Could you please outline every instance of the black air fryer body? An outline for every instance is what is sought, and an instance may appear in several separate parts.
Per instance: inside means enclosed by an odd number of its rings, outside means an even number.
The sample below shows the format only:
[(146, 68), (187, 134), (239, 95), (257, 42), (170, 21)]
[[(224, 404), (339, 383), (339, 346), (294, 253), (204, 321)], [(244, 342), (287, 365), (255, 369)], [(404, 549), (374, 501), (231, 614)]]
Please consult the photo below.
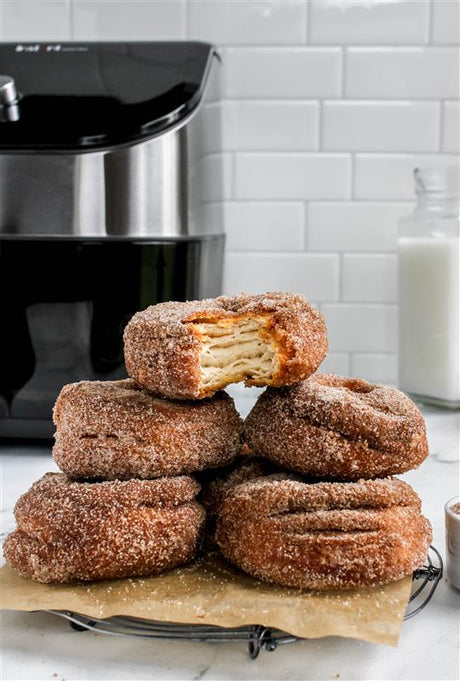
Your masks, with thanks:
[(111, 380), (124, 377), (122, 329), (134, 312), (157, 302), (214, 296), (220, 294), (224, 240), (222, 225), (222, 168), (219, 109), (217, 102), (219, 65), (210, 44), (175, 43), (0, 45), (1, 96), (0, 121), (0, 292), (3, 324), (0, 336), (0, 437), (52, 437), (51, 409), (63, 384), (81, 380)]

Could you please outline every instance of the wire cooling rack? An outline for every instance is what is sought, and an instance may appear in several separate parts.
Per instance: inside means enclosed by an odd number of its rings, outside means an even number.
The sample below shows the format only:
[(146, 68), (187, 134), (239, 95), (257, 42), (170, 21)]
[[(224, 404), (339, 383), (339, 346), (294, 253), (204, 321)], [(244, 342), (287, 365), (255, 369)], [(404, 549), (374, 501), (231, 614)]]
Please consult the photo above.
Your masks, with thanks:
[[(106, 619), (97, 619), (67, 611), (48, 610), (48, 612), (67, 620), (72, 628), (78, 631), (91, 631), (107, 635), (157, 639), (182, 640), (197, 642), (247, 642), (250, 658), (255, 659), (261, 650), (272, 652), (280, 645), (296, 642), (299, 638), (273, 628), (256, 625), (230, 629), (216, 626), (181, 624), (150, 621), (131, 617), (113, 617)], [(430, 546), (425, 565), (414, 572), (412, 591), (404, 620), (411, 619), (428, 605), (442, 577), (443, 571), (443, 564), (441, 556), (435, 547)]]

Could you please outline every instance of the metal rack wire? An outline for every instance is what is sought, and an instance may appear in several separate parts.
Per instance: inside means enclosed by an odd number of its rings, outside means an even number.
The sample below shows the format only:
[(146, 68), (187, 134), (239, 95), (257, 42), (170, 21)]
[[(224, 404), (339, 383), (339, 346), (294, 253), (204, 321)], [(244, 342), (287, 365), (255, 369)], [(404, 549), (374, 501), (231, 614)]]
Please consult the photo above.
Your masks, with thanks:
[(443, 574), (443, 562), (440, 554), (434, 546), (430, 546), (427, 558), (427, 564), (414, 572), (413, 579), (413, 589), (409, 601), (409, 605), (403, 620), (410, 619), (420, 612), (431, 600)]
[[(197, 642), (247, 642), (250, 658), (255, 659), (261, 650), (272, 652), (280, 645), (296, 642), (299, 638), (278, 630), (257, 625), (231, 629), (208, 625), (196, 625), (158, 622), (130, 617), (113, 617), (106, 619), (97, 619), (67, 611), (48, 610), (48, 612), (67, 620), (72, 628), (78, 631), (90, 631), (113, 636), (126, 636), (157, 639), (182, 640)], [(431, 546), (428, 553), (426, 565), (414, 572), (412, 591), (404, 620), (411, 619), (428, 605), (442, 577), (443, 571), (443, 564), (441, 556), (435, 547)]]

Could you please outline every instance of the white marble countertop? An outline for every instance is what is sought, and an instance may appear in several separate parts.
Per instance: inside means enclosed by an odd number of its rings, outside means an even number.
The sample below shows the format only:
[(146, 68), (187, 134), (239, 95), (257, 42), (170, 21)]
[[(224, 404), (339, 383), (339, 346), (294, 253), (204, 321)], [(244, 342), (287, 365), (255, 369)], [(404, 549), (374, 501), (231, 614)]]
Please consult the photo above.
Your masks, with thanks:
[[(190, 680), (196, 679), (321, 680), (443, 680), (459, 678), (458, 642), (460, 593), (448, 585), (444, 577), (427, 609), (403, 624), (400, 642), (397, 648), (332, 637), (303, 641), (280, 647), (273, 653), (262, 651), (257, 660), (250, 660), (244, 643), (196, 643), (179, 641), (171, 642), (112, 637), (71, 630), (65, 622), (49, 614), (10, 612), (3, 613), (2, 630), (3, 648), (2, 679), (49, 680), (127, 679)], [(460, 414), (425, 409), (431, 454), (421, 468), (403, 476), (418, 492), (422, 499), (424, 512), (433, 523), (434, 543), (444, 557), (444, 502), (458, 494), (458, 469)], [(45, 472), (56, 469), (47, 447), (29, 446), (2, 446), (2, 537), (15, 527), (12, 511), (16, 498)], [(250, 402), (240, 399), (241, 412), (245, 412)]]

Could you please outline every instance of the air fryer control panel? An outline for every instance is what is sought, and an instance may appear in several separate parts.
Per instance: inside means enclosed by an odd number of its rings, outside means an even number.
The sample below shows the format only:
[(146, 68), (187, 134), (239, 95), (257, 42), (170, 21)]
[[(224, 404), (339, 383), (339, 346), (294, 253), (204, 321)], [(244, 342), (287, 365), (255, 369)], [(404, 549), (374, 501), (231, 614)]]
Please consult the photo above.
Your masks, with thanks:
[(46, 150), (75, 152), (110, 148), (116, 145), (136, 143), (165, 131), (186, 119), (201, 101), (214, 52), (213, 47), (205, 43), (188, 42), (138, 43), (41, 44), (0, 44), (0, 73), (10, 80), (18, 94), (18, 117), (14, 120), (4, 119), (0, 129), (0, 150), (20, 151), (25, 150)]

